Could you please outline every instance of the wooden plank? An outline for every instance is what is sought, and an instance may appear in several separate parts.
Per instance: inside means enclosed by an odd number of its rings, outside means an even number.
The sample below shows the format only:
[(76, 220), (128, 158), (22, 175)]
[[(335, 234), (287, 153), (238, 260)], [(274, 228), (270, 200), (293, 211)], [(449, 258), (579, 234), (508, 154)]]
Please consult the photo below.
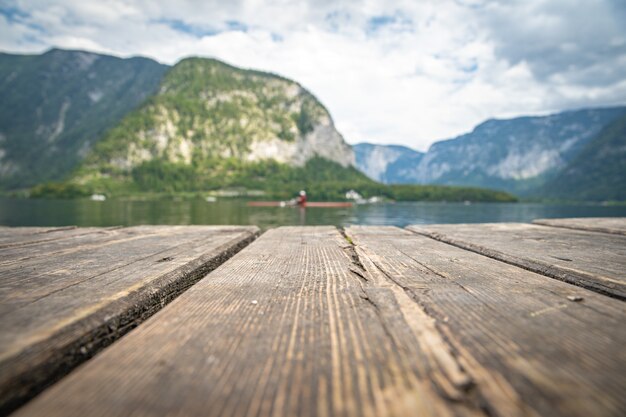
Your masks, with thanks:
[[(203, 226), (138, 226), (119, 230), (102, 230), (98, 233), (83, 234), (72, 239), (60, 239), (50, 242), (40, 242), (44, 251), (31, 246), (3, 248), (0, 269), (2, 284), (0, 288), (0, 317), (4, 314), (60, 291), (81, 284), (98, 286), (107, 279), (117, 280), (112, 275), (128, 274), (128, 267), (140, 271), (143, 266), (136, 261), (154, 263), (154, 259), (172, 257), (170, 252), (180, 245), (200, 240), (210, 245), (214, 244), (219, 246), (223, 240), (230, 240), (232, 231), (248, 233), (251, 229), (226, 227), (210, 228)], [(167, 265), (151, 265), (152, 268), (164, 269)], [(212, 241), (206, 241), (208, 232)], [(176, 266), (177, 262), (168, 265)], [(93, 277), (99, 277), (94, 282)]]
[[(0, 414), (14, 408), (140, 323), (252, 240), (259, 230), (255, 227), (203, 226), (174, 227), (170, 226), (140, 226), (120, 229), (92, 229), (83, 233), (74, 233), (79, 229), (66, 230), (71, 235), (24, 245), (9, 245), (0, 250)], [(24, 236), (16, 228), (16, 236)]]
[[(84, 416), (173, 415), (208, 416), (487, 416), (480, 404), (468, 396), (452, 398), (433, 380), (448, 377), (462, 385), (466, 380), (449, 350), (432, 348), (446, 347), (442, 336), (432, 333), (422, 335), (413, 333), (406, 321), (420, 321), (424, 314), (408, 317), (396, 307), (395, 292), (382, 287), (366, 291), (353, 259), (353, 249), (335, 227), (286, 227), (268, 231), (137, 329), (55, 385), (18, 411), (17, 416)], [(388, 308), (382, 312), (373, 300), (386, 300)], [(435, 363), (427, 359), (433, 354), (443, 361)]]
[(626, 240), (624, 236), (516, 223), (497, 223), (495, 224), (469, 224), (409, 226), (409, 230), (453, 245), (554, 278), (623, 300), (626, 299)]
[[(459, 392), (453, 395), (476, 397), (494, 416), (626, 416), (626, 326), (626, 304), (622, 302), (446, 244), (391, 227), (352, 227), (345, 231), (355, 245), (368, 296), (382, 311), (395, 308), (386, 301), (377, 299), (376, 290), (381, 287), (391, 287), (397, 294), (397, 302), (406, 317), (416, 308), (424, 318), (415, 313), (414, 331), (419, 334), (425, 321), (432, 321), (435, 333), (443, 336), (445, 347), (455, 353), (453, 358), (464, 370), (467, 380), (464, 385), (452, 384)], [(436, 363), (441, 360), (434, 345), (431, 361)], [(449, 381), (445, 380), (441, 384), (444, 391)]]
[(78, 227), (74, 226), (48, 227), (12, 227), (1, 225), (0, 228), (0, 237), (4, 238), (6, 236), (12, 236), (40, 234), (46, 233), (54, 231), (59, 231), (75, 229)]
[(592, 231), (613, 234), (626, 235), (626, 218), (565, 218), (563, 219), (538, 219), (533, 221), (534, 224), (580, 230)]
[(65, 227), (6, 227), (0, 228), (0, 248), (23, 245), (23, 244), (36, 243), (40, 241), (48, 241), (60, 238), (66, 238), (78, 234), (90, 233), (102, 229), (96, 228), (83, 228), (79, 229), (75, 226), (69, 226)]
[[(40, 239), (24, 241), (18, 237), (14, 239), (20, 243), (9, 243), (0, 248), (3, 256), (0, 260), (0, 272), (6, 280), (8, 272), (14, 268), (15, 264), (19, 264), (22, 270), (26, 267), (49, 269), (48, 257), (81, 252), (86, 253), (88, 249), (98, 250), (106, 246), (128, 243), (130, 247), (135, 246), (133, 250), (142, 249), (135, 242), (141, 239), (143, 248), (148, 253), (154, 252), (155, 247), (150, 243), (142, 240), (150, 237), (153, 241), (160, 241), (160, 236), (165, 234), (171, 238), (176, 234), (184, 237), (185, 233), (206, 231), (203, 226), (162, 226), (135, 226), (124, 228), (117, 227), (105, 228), (83, 228), (66, 231), (61, 234), (56, 234), (52, 239)], [(232, 226), (220, 226), (219, 231), (227, 233)], [(108, 264), (102, 263), (91, 267), (108, 268)], [(115, 260), (124, 264), (125, 257), (120, 257)], [(23, 228), (14, 228), (18, 232)]]
[[(129, 234), (131, 229), (127, 229), (121, 234), (116, 230), (120, 228), (80, 228), (57, 233), (52, 236), (48, 237), (32, 237), (16, 235), (5, 243), (0, 245), (0, 249), (3, 256), (0, 260), (0, 273), (10, 267), (10, 265), (18, 262), (22, 263), (42, 256), (47, 257), (63, 253), (69, 251), (79, 251), (85, 245), (102, 244), (106, 241), (113, 241), (119, 239), (123, 235)], [(137, 230), (136, 234), (142, 233)]]
[[(472, 415), (487, 416), (621, 416), (626, 409), (625, 388), (624, 303), (396, 228), (349, 228), (345, 239), (332, 227), (272, 229), (212, 273), (132, 333), (97, 356), (17, 412), (17, 416), (57, 415), (70, 416), (182, 415), (191, 416), (390, 416), (421, 415), (426, 416)], [(582, 297), (581, 302), (569, 301), (568, 296)]]

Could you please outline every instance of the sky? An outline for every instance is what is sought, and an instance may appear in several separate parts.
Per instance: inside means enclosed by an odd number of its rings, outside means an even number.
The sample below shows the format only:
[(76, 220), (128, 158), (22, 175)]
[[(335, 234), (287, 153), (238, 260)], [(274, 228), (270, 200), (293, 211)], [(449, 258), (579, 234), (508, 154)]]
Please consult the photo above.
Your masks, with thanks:
[(294, 79), (315, 94), (330, 111), (339, 130), (350, 144), (362, 142), (406, 145), (422, 151), (435, 141), (465, 133), (486, 119), (550, 113), (579, 108), (626, 104), (626, 0), (510, 0), (494, 1), (472, 0), (336, 0), (278, 1), (246, 0), (57, 0), (0, 0), (0, 51), (38, 54), (52, 47), (81, 49), (127, 57), (140, 54), (170, 65), (187, 56), (215, 57), (237, 66), (270, 71)]

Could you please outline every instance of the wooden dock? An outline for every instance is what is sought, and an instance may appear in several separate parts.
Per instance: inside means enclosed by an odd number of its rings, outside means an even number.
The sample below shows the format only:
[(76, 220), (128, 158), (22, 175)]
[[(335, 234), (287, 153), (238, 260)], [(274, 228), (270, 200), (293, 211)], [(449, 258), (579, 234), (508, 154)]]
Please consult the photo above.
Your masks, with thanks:
[(214, 226), (143, 226), (124, 228), (0, 228), (0, 413), (21, 416), (488, 416), (626, 416), (626, 219), (537, 220), (534, 224), (415, 225), (406, 228), (362, 226), (279, 227), (260, 234), (256, 227)]

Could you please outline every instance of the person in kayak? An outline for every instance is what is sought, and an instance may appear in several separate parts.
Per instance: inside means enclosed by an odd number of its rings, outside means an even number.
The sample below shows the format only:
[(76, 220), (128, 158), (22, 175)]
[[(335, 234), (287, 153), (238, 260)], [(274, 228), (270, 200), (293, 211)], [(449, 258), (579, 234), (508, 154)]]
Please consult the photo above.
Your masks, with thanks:
[(296, 200), (296, 204), (301, 207), (305, 207), (306, 205), (307, 198), (306, 196), (306, 192), (303, 190), (301, 190)]
[(305, 207), (306, 205), (307, 198), (306, 197), (306, 192), (303, 190), (301, 190), (298, 196), (290, 200), (285, 202), (281, 202), (281, 207), (290, 206), (292, 207), (296, 206), (301, 207)]

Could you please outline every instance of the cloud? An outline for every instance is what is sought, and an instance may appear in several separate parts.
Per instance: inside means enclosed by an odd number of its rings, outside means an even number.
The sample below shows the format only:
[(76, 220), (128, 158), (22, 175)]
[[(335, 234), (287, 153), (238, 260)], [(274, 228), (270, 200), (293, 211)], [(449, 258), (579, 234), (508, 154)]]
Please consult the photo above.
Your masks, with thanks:
[(81, 48), (124, 56), (143, 55), (171, 64), (188, 55), (212, 56), (236, 65), (271, 71), (295, 79), (313, 92), (330, 109), (338, 127), (349, 142), (401, 143), (424, 151), (435, 140), (461, 134), (487, 118), (546, 113), (571, 108), (626, 103), (626, 7), (621, 0), (589, 0), (581, 3), (564, 0), (441, 0), (407, 1), (359, 0), (337, 1), (237, 0), (233, 1), (85, 0), (15, 0), (0, 8), (0, 48), (6, 51), (23, 52), (41, 51), (49, 47)]

